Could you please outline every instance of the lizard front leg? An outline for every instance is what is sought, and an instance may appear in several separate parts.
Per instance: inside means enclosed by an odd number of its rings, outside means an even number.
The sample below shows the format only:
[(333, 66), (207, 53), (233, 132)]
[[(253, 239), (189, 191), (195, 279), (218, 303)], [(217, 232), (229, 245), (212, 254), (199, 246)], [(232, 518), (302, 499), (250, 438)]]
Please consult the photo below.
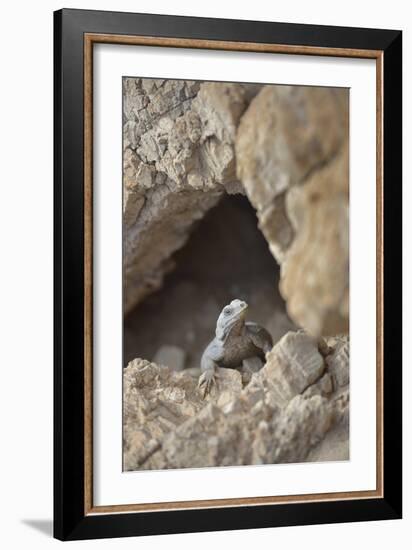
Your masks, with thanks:
[(216, 371), (217, 365), (214, 360), (208, 357), (203, 357), (201, 363), (201, 369), (202, 373), (199, 378), (198, 387), (203, 390), (203, 399), (211, 392), (212, 387), (218, 386), (217, 381), (218, 375)]
[(224, 356), (223, 349), (221, 343), (215, 339), (208, 345), (203, 354), (201, 360), (201, 369), (202, 373), (199, 379), (198, 386), (199, 388), (203, 388), (203, 398), (205, 398), (210, 392), (213, 386), (217, 386), (217, 381), (218, 375), (216, 370)]

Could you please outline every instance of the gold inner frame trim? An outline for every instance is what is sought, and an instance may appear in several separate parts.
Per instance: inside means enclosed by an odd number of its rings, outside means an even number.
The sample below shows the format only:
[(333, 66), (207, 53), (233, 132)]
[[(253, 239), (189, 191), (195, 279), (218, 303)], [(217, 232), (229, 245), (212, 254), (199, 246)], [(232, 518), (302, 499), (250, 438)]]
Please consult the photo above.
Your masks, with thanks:
[[(84, 419), (84, 511), (85, 515), (159, 511), (276, 504), (307, 502), (383, 498), (383, 348), (383, 261), (384, 257), (383, 242), (383, 83), (384, 69), (383, 50), (368, 50), (243, 42), (218, 41), (210, 40), (107, 34), (85, 33), (84, 38), (84, 267)], [(377, 241), (376, 260), (376, 301), (377, 319), (376, 350), (377, 354), (376, 369), (376, 490), (258, 497), (247, 497), (219, 499), (97, 506), (93, 505), (93, 47), (94, 43), (101, 43), (198, 49), (325, 56), (376, 59), (376, 237)]]

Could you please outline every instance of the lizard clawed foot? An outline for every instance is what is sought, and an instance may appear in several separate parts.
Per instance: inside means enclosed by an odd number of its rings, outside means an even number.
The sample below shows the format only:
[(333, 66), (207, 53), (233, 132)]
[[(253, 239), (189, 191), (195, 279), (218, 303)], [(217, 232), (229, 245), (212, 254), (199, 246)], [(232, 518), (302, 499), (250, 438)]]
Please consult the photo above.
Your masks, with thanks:
[(206, 370), (199, 378), (198, 386), (199, 390), (203, 388), (203, 400), (211, 392), (212, 386), (218, 388), (218, 374), (215, 372), (210, 370)]

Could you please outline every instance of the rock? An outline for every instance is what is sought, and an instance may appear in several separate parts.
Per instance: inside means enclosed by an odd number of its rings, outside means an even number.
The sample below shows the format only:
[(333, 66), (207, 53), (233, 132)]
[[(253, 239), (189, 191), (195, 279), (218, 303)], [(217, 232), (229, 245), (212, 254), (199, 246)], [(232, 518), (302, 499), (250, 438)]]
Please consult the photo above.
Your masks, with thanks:
[(287, 304), (288, 313), (292, 321), (317, 336), (348, 332), (349, 310), (349, 260), (348, 91), (344, 89), (300, 86), (253, 85), (249, 84), (124, 78), (124, 169), (124, 306), (126, 314), (147, 295), (162, 286), (164, 275), (174, 267), (172, 255), (185, 244), (195, 223), (227, 193), (245, 193), (257, 212), (258, 222), (273, 255), (281, 265), (280, 290)]
[(206, 396), (205, 401), (211, 400), (222, 407), (231, 402), (235, 396), (241, 392), (243, 388), (242, 377), (240, 372), (234, 369), (219, 369), (218, 388), (212, 388), (212, 396)]
[(183, 372), (177, 373), (164, 366), (160, 366), (142, 359), (135, 359), (124, 369), (123, 380), (123, 391), (124, 395), (123, 408), (123, 459), (125, 470), (136, 469), (140, 467), (156, 449), (160, 448), (162, 440), (168, 432), (196, 414), (204, 405), (197, 391), (197, 380)]
[(247, 195), (257, 211), (261, 227), (276, 258), (282, 263), (284, 253), (292, 242), (294, 234), (292, 225), (288, 218), (284, 203), (285, 193), (291, 188), (303, 182), (313, 170), (327, 162), (339, 149), (345, 137), (345, 114), (342, 109), (340, 95), (347, 94), (336, 89), (315, 87), (283, 86), (266, 85), (252, 101), (250, 106), (240, 122), (236, 141), (237, 173), (245, 188)]
[(220, 193), (205, 194), (201, 191), (194, 190), (189, 193), (171, 193), (166, 185), (162, 184), (149, 191), (145, 197), (144, 207), (141, 209), (134, 225), (125, 229), (124, 281), (125, 289), (125, 302), (124, 307), (126, 313), (142, 299), (150, 293), (161, 287), (164, 275), (174, 268), (174, 263), (171, 259), (172, 253), (182, 247), (187, 241), (192, 224), (219, 201)]
[(260, 227), (275, 258), (282, 264), (280, 290), (287, 303), (289, 315), (295, 323), (318, 335), (347, 331), (348, 315), (349, 256), (348, 251), (348, 181), (348, 91), (328, 88), (277, 86), (265, 86), (253, 100), (240, 122), (236, 141), (237, 173), (245, 188), (247, 195), (257, 211)]
[(126, 313), (148, 294), (161, 286), (164, 275), (174, 266), (170, 259), (173, 253), (184, 245), (188, 238), (192, 225), (214, 206), (225, 191), (230, 192), (244, 192), (236, 177), (234, 143), (239, 119), (253, 96), (261, 88), (254, 85), (206, 82), (201, 84), (196, 82), (172, 80), (162, 82), (150, 79), (124, 78), (124, 181), (125, 267), (125, 309)]
[(344, 336), (336, 342), (334, 350), (326, 359), (329, 371), (334, 381), (335, 386), (341, 388), (347, 386), (349, 383), (349, 342), (347, 337)]
[(164, 345), (157, 351), (153, 359), (153, 362), (158, 364), (167, 366), (173, 371), (180, 371), (184, 369), (185, 363), (186, 355), (185, 351), (178, 347), (169, 345)]
[(334, 403), (330, 402), (319, 396), (307, 398), (297, 394), (288, 404), (284, 411), (275, 422), (269, 424), (262, 438), (264, 453), (259, 456), (262, 463), (266, 462), (267, 456), (271, 456), (274, 463), (281, 463), (300, 462), (307, 456), (308, 450), (321, 441), (334, 422), (335, 416)]
[(269, 386), (271, 395), (278, 406), (285, 406), (291, 399), (305, 390), (319, 380), (325, 369), (325, 364), (323, 358), (318, 350), (316, 340), (304, 332), (288, 332), (272, 349), (266, 356), (266, 364), (263, 369), (254, 375), (251, 382), (252, 385)]
[[(124, 470), (177, 468), (251, 464), (266, 464), (305, 461), (313, 448), (317, 460), (346, 458), (348, 435), (349, 394), (347, 386), (335, 391), (330, 387), (330, 373), (326, 371), (323, 357), (318, 350), (317, 341), (302, 332), (288, 334), (268, 353), (266, 365), (258, 372), (253, 374), (250, 382), (243, 388), (241, 374), (236, 370), (219, 368), (219, 386), (204, 400), (197, 386), (197, 378), (187, 371), (175, 372), (167, 368), (139, 359), (132, 361), (124, 371)], [(332, 452), (328, 444), (321, 445), (335, 428), (339, 434), (341, 456)], [(336, 351), (329, 339), (332, 353)], [(331, 444), (337, 439), (331, 436)], [(312, 386), (316, 390), (310, 395)]]
[(158, 449), (166, 435), (188, 419), (193, 417), (206, 406), (209, 401), (217, 401), (222, 407), (242, 391), (241, 374), (235, 370), (221, 369), (219, 380), (219, 392), (215, 391), (204, 400), (202, 394), (198, 388), (198, 376), (194, 378), (193, 373), (185, 371), (176, 372), (166, 366), (162, 366), (142, 359), (134, 359), (124, 370), (123, 381), (124, 403), (123, 415), (124, 457), (124, 470), (136, 469), (148, 459), (154, 449)]
[(333, 391), (334, 385), (332, 376), (329, 372), (325, 372), (323, 376), (315, 383), (308, 387), (302, 394), (306, 397), (311, 397), (314, 395), (329, 396)]
[(337, 157), (310, 177), (304, 186), (296, 187), (287, 194), (287, 209), (294, 228), (295, 238), (282, 265), (281, 293), (285, 299), (289, 315), (316, 335), (347, 332), (349, 313), (349, 242), (348, 155), (346, 147)]
[(304, 462), (340, 461), (345, 461), (350, 459), (350, 452), (348, 434), (349, 428), (347, 422), (342, 422), (330, 430), (321, 441), (310, 450), (309, 454), (305, 457)]
[(349, 431), (349, 399), (348, 388), (346, 387), (341, 394), (337, 393), (336, 402), (339, 409), (339, 420), (328, 432), (322, 440), (310, 450), (304, 461), (307, 462), (334, 461), (350, 460)]
[(201, 376), (201, 371), (200, 367), (192, 367), (190, 368), (186, 368), (185, 371), (185, 375), (188, 375), (192, 377), (196, 380), (196, 382), (198, 381), (200, 374)]

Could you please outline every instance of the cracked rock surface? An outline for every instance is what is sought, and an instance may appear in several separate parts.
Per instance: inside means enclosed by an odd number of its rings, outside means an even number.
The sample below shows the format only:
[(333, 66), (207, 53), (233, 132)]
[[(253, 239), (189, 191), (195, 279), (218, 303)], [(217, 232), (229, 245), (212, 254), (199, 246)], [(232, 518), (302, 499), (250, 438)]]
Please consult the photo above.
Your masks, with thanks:
[(281, 266), (280, 288), (292, 320), (315, 335), (330, 335), (348, 331), (349, 305), (349, 277), (348, 90), (311, 87), (124, 78), (123, 139), (124, 219), (124, 259), (125, 313), (129, 311), (147, 295), (162, 286), (165, 274), (173, 268), (173, 254), (185, 244), (195, 223), (226, 194), (244, 193), (256, 210), (259, 226), (267, 241), (271, 252)]
[(295, 323), (318, 335), (334, 334), (348, 331), (349, 255), (349, 219), (348, 100), (347, 91), (340, 89), (292, 86), (265, 86), (251, 102), (239, 125), (236, 143), (237, 173), (251, 202), (256, 209), (260, 228), (268, 241), (271, 252), (282, 266), (280, 290), (287, 304), (288, 312)]
[(184, 245), (189, 236), (192, 225), (217, 203), (222, 194), (243, 191), (236, 178), (234, 143), (237, 127), (241, 116), (261, 86), (223, 83), (124, 78), (124, 102), (123, 149), (125, 250), (124, 257), (125, 311), (127, 312), (146, 295), (161, 286), (165, 274), (173, 267), (172, 254)]
[(199, 372), (197, 368), (176, 372), (167, 367), (141, 359), (132, 360), (124, 371), (124, 421), (123, 426), (124, 448), (124, 470), (156, 469), (298, 462), (310, 460), (344, 460), (349, 458), (348, 434), (349, 426), (349, 344), (346, 336), (329, 338), (320, 345), (318, 341), (303, 331), (287, 333), (267, 355), (265, 366), (258, 372), (247, 378), (235, 369), (219, 369), (219, 386), (204, 400), (197, 386)]

